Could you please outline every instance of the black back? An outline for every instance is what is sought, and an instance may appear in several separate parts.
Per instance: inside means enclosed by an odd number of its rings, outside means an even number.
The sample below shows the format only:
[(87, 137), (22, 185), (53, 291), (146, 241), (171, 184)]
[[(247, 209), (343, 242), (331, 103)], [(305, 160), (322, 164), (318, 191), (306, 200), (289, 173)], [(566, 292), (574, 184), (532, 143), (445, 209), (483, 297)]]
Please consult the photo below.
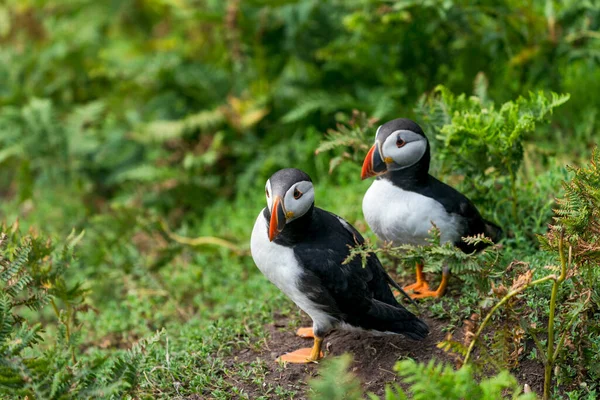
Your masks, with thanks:
[[(287, 224), (283, 231), (274, 239), (276, 243), (293, 248), (294, 254), (304, 269), (300, 284), (302, 291), (308, 295), (311, 300), (322, 306), (323, 310), (341, 320), (354, 326), (381, 331), (388, 331), (403, 334), (414, 339), (422, 339), (429, 333), (427, 325), (420, 320), (396, 301), (388, 284), (391, 280), (374, 254), (369, 255), (366, 265), (363, 269), (361, 258), (357, 257), (347, 264), (342, 264), (349, 254), (351, 247), (364, 243), (364, 238), (348, 223), (342, 223), (340, 218), (333, 214), (315, 207), (313, 211)], [(265, 209), (265, 219), (269, 219), (269, 211)]]

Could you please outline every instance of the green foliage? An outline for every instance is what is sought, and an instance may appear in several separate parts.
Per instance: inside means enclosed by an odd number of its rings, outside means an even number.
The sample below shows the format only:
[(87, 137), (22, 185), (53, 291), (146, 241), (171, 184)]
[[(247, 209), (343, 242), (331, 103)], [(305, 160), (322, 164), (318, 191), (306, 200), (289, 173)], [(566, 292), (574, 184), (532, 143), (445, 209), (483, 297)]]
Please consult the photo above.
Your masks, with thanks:
[[(523, 400), (537, 398), (533, 393), (523, 394), (520, 386), (512, 375), (507, 371), (503, 371), (494, 377), (482, 379), (479, 383), (475, 378), (472, 370), (468, 365), (457, 370), (431, 361), (427, 364), (419, 364), (412, 360), (405, 360), (397, 363), (395, 369), (409, 388), (408, 392), (414, 400), (424, 399), (441, 398), (450, 400), (455, 399), (475, 398), (485, 400), (492, 400), (508, 398)], [(386, 396), (386, 400), (398, 400), (406, 398), (404, 394)]]
[[(431, 361), (426, 364), (409, 359), (397, 362), (394, 368), (400, 378), (401, 385), (395, 384), (386, 387), (385, 400), (426, 399), (440, 399), (457, 400), (470, 398), (485, 400), (516, 399), (521, 400), (536, 399), (535, 393), (523, 393), (521, 388), (514, 376), (505, 370), (494, 376), (482, 379), (477, 379), (474, 374), (472, 368), (468, 365), (456, 370), (449, 366)], [(320, 371), (321, 377), (311, 381), (313, 392), (310, 398), (317, 399), (361, 399), (360, 388), (355, 377), (347, 371), (352, 360), (351, 356), (344, 355), (334, 359), (328, 360)], [(369, 394), (369, 398), (373, 400), (380, 398), (373, 394)], [(401, 386), (409, 388), (404, 390)]]
[(523, 159), (523, 143), (527, 134), (534, 131), (537, 123), (545, 121), (546, 116), (569, 99), (569, 95), (558, 95), (552, 92), (549, 98), (541, 92), (531, 93), (529, 98), (520, 97), (514, 101), (509, 101), (496, 108), (495, 104), (487, 99), (486, 90), (480, 87), (477, 91), (477, 96), (455, 95), (446, 87), (439, 85), (430, 96), (425, 96), (420, 100), (415, 109), (419, 121), (424, 125), (425, 131), (429, 133), (441, 174), (445, 176), (452, 174), (468, 175), (471, 181), (488, 177), (494, 179), (508, 175), (514, 180)]
[(541, 73), (565, 69), (581, 80), (597, 61), (593, 27), (585, 23), (598, 14), (593, 6), (570, 3), (546, 7), (533, 0), (529, 7), (516, 8), (510, 1), (491, 5), (468, 5), (461, 1), (439, 2), (401, 1), (381, 5), (379, 1), (353, 2), (278, 1), (267, 4), (257, 1), (230, 4), (205, 0), (199, 8), (185, 2), (149, 1), (99, 4), (84, 0), (74, 3), (51, 2), (24, 4), (12, 1), (2, 8), (7, 16), (3, 36), (7, 42), (1, 52), (0, 75), (7, 84), (0, 94), (2, 109), (0, 120), (1, 159), (21, 174), (20, 201), (31, 197), (42, 170), (66, 181), (77, 180), (84, 191), (129, 197), (136, 187), (145, 204), (165, 210), (179, 202), (200, 214), (215, 195), (232, 196), (234, 187), (250, 187), (257, 172), (263, 180), (276, 168), (303, 161), (310, 173), (318, 170), (311, 161), (312, 147), (288, 146), (284, 153), (279, 145), (281, 136), (298, 141), (310, 139), (311, 129), (326, 130), (337, 112), (358, 109), (383, 120), (410, 113), (416, 98), (442, 81), (455, 92), (469, 91), (473, 77), (484, 70), (489, 81), (491, 98), (513, 98), (537, 85), (558, 92), (576, 86), (556, 73)]
[[(597, 243), (600, 236), (600, 171), (599, 167), (600, 157), (596, 148), (588, 165), (580, 168), (570, 168), (573, 173), (571, 180), (563, 183), (565, 193), (563, 197), (557, 200), (556, 216), (546, 235), (539, 237), (542, 248), (557, 254), (561, 264), (561, 273), (557, 282), (575, 288), (557, 311), (561, 323), (557, 335), (561, 338), (556, 342), (554, 353), (549, 355), (547, 363), (551, 364), (560, 357), (565, 341), (569, 340), (578, 351), (577, 358), (593, 365), (596, 358), (580, 350), (597, 341), (600, 334), (595, 323), (588, 323), (600, 306), (600, 275), (597, 267), (600, 260), (600, 248)], [(596, 379), (600, 377), (597, 370), (592, 368), (588, 373)]]
[(521, 97), (514, 101), (509, 101), (496, 108), (493, 102), (487, 100), (487, 89), (481, 84), (476, 87), (477, 96), (455, 95), (446, 87), (438, 86), (432, 96), (422, 98), (415, 109), (419, 122), (423, 123), (425, 130), (429, 135), (435, 157), (439, 162), (439, 171), (442, 176), (457, 174), (470, 177), (465, 183), (468, 193), (476, 193), (477, 189), (485, 188), (488, 193), (492, 191), (490, 182), (504, 181), (503, 177), (508, 177), (513, 199), (513, 219), (517, 218), (517, 197), (516, 178), (523, 159), (523, 143), (527, 134), (534, 131), (537, 123), (545, 121), (546, 116), (569, 99), (569, 95), (558, 95), (552, 92), (549, 98), (541, 92), (531, 93), (529, 98)]
[[(599, 304), (597, 291), (600, 281), (600, 277), (597, 272), (598, 202), (600, 198), (597, 184), (600, 180), (600, 173), (597, 168), (598, 158), (595, 150), (589, 167), (574, 169), (573, 178), (564, 184), (565, 190), (565, 197), (557, 201), (559, 207), (556, 211), (555, 223), (540, 240), (543, 248), (554, 253), (560, 263), (559, 267), (548, 267), (553, 273), (532, 281), (533, 271), (529, 270), (516, 278), (509, 290), (498, 290), (501, 300), (489, 311), (474, 335), (465, 356), (464, 363), (470, 361), (473, 348), (495, 311), (500, 310), (509, 316), (508, 325), (521, 325), (522, 329), (508, 331), (501, 329), (497, 331), (492, 345), (501, 352), (507, 348), (502, 342), (520, 342), (524, 329), (535, 342), (541, 360), (545, 367), (544, 399), (549, 399), (553, 392), (553, 375), (561, 370), (557, 365), (557, 361), (562, 358), (565, 345), (568, 341), (575, 350), (587, 346), (587, 341), (595, 342), (598, 332), (596, 323), (588, 324), (588, 318), (594, 314)], [(534, 329), (523, 313), (514, 307), (514, 298), (526, 289), (552, 281), (547, 326), (545, 330)], [(586, 365), (594, 364), (593, 357), (586, 359), (586, 354), (578, 351), (578, 360)], [(596, 378), (596, 371), (592, 368), (586, 372)], [(545, 337), (545, 345), (539, 338), (540, 333)], [(521, 319), (520, 324), (514, 321)]]
[(42, 307), (50, 300), (46, 291), (33, 285), (33, 279), (26, 269), (26, 265), (32, 248), (31, 243), (26, 242), (14, 250), (13, 260), (9, 260), (5, 254), (8, 243), (8, 235), (0, 233), (0, 248), (3, 252), (0, 256), (0, 277), (2, 288), (0, 295), (0, 342), (1, 356), (4, 361), (2, 367), (2, 379), (4, 390), (17, 386), (23, 382), (19, 372), (25, 368), (25, 364), (12, 363), (10, 360), (20, 356), (21, 352), (26, 348), (34, 345), (41, 340), (40, 333), (41, 325), (28, 326), (16, 312), (16, 308), (22, 305), (26, 305), (34, 310)]
[(348, 370), (352, 362), (352, 355), (345, 354), (341, 356), (325, 360), (320, 370), (321, 378), (312, 380), (310, 383), (312, 389), (311, 398), (316, 400), (321, 399), (346, 400), (361, 399), (361, 389), (359, 381)]
[[(79, 347), (79, 332), (76, 315), (88, 309), (85, 303), (86, 291), (78, 284), (69, 284), (65, 278), (66, 269), (73, 260), (73, 248), (83, 235), (69, 236), (61, 249), (38, 237), (28, 236), (20, 238), (16, 224), (8, 233), (0, 232), (0, 284), (2, 288), (0, 295), (0, 357), (2, 361), (0, 369), (0, 393), (9, 396), (22, 396), (40, 399), (66, 399), (86, 397), (119, 398), (125, 394), (136, 390), (140, 362), (144, 359), (143, 351), (160, 338), (159, 334), (149, 339), (138, 342), (130, 351), (112, 358), (94, 357), (85, 361), (77, 361), (81, 354)], [(20, 313), (23, 306), (40, 312), (48, 303), (52, 304), (58, 324), (56, 342), (43, 347), (44, 331), (41, 323), (32, 324)], [(36, 356), (30, 356), (32, 350)]]

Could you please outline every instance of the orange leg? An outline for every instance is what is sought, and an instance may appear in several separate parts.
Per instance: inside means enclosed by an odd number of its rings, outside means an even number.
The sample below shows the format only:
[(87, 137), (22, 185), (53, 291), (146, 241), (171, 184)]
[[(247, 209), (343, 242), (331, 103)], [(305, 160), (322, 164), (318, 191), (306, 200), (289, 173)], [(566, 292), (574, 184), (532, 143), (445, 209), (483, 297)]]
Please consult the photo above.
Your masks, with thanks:
[(429, 297), (433, 297), (438, 298), (443, 296), (447, 287), (449, 276), (449, 272), (445, 266), (442, 275), (442, 279), (439, 286), (437, 290), (433, 291), (428, 289), (426, 290), (420, 289), (419, 293), (413, 294), (410, 297), (414, 299), (424, 298)]
[(423, 271), (423, 263), (417, 263), (416, 268), (416, 283), (404, 287), (404, 291), (414, 291), (412, 292), (418, 291), (420, 292), (425, 291), (429, 291), (429, 286), (425, 278)]
[(311, 327), (305, 327), (307, 328), (302, 327), (297, 330), (296, 335), (303, 338), (312, 338), (316, 337), (314, 335), (313, 328)]
[(302, 348), (290, 353), (287, 353), (277, 358), (275, 361), (280, 362), (280, 361), (285, 362), (301, 364), (316, 362), (320, 360), (324, 356), (321, 350), (323, 338), (315, 337), (314, 340), (314, 344), (312, 348)]

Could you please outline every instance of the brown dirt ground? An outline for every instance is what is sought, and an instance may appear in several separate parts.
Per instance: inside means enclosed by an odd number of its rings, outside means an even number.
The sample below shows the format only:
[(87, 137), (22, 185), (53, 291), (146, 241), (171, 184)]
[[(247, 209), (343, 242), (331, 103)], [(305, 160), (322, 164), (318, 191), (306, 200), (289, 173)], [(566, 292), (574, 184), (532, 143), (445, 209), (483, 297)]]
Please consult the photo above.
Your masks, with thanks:
[[(362, 331), (336, 331), (327, 336), (324, 343), (325, 357), (337, 356), (347, 352), (354, 356), (351, 371), (360, 378), (363, 391), (383, 395), (387, 383), (397, 382), (398, 378), (393, 368), (398, 359), (409, 358), (422, 362), (427, 362), (432, 359), (453, 365), (457, 362), (455, 356), (437, 347), (438, 343), (447, 337), (443, 330), (448, 323), (425, 316), (421, 316), (430, 327), (431, 334), (423, 341), (414, 341), (399, 335), (376, 335)], [(307, 399), (308, 386), (307, 381), (318, 374), (319, 365), (315, 364), (304, 365), (288, 364), (281, 366), (273, 360), (284, 353), (312, 345), (311, 339), (296, 337), (291, 319), (275, 314), (273, 323), (266, 327), (270, 334), (270, 339), (257, 351), (250, 349), (237, 349), (226, 361), (226, 367), (263, 360), (268, 369), (265, 379), (267, 385), (257, 385), (247, 381), (232, 381), (231, 384), (246, 393), (252, 399), (259, 397), (273, 399), (279, 398), (268, 386), (281, 388), (298, 392), (294, 399)], [(513, 373), (522, 384), (528, 383), (534, 392), (541, 393), (543, 381), (543, 366), (535, 361), (524, 360)], [(301, 322), (303, 326), (311, 326), (310, 318), (303, 314)], [(458, 341), (463, 340), (459, 329), (452, 338)]]

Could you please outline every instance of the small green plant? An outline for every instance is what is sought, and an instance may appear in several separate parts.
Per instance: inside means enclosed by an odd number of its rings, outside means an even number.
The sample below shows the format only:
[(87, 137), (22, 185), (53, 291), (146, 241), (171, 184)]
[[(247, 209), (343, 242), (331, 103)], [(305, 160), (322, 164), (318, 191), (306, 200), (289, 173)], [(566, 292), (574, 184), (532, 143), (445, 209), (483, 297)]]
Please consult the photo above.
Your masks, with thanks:
[[(539, 238), (543, 249), (558, 253), (560, 261), (560, 274), (553, 284), (550, 311), (547, 353), (545, 359), (545, 373), (546, 381), (544, 396), (549, 399), (549, 395), (553, 369), (567, 338), (573, 336), (572, 331), (585, 330), (586, 315), (598, 308), (600, 277), (597, 270), (600, 263), (600, 153), (596, 147), (588, 167), (570, 168), (574, 177), (563, 185), (565, 192), (564, 196), (557, 200), (556, 216), (546, 235)], [(560, 330), (560, 338), (555, 344), (554, 327), (554, 319), (557, 305), (558, 291), (566, 279), (572, 281), (574, 289), (568, 300), (569, 308), (562, 310), (564, 320)]]

